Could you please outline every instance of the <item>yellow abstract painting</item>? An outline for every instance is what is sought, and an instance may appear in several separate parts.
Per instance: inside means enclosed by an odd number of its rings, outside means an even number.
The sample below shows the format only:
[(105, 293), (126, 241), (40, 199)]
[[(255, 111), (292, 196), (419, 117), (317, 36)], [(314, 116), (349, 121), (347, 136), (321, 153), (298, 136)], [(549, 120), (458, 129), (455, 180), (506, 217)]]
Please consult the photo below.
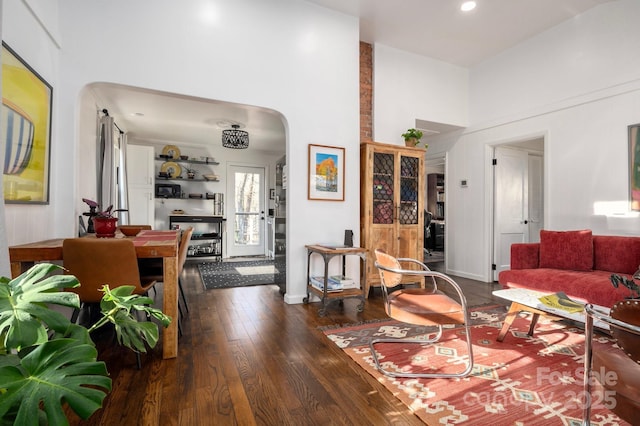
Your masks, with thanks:
[(2, 46), (2, 97), (0, 129), (4, 153), (3, 176), (3, 192), (5, 203), (49, 203), (49, 167), (52, 87), (30, 67), (10, 48), (3, 41)]

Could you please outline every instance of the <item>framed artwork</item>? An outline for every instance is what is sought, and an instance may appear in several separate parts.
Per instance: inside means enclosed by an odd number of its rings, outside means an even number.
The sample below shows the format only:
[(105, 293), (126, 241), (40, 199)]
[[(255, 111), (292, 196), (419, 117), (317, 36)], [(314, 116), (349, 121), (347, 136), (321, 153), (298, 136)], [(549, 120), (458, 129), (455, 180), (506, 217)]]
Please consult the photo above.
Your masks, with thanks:
[(629, 180), (630, 206), (631, 210), (640, 211), (640, 124), (636, 124), (628, 126), (629, 152)]
[(340, 201), (344, 201), (345, 166), (344, 162), (345, 148), (310, 144), (308, 148), (309, 156), (308, 162), (309, 166), (308, 187), (308, 199), (313, 200)]
[(5, 160), (3, 170), (3, 195), (6, 203), (22, 203), (49, 204), (49, 180), (52, 101), (52, 87), (5, 43), (2, 42), (1, 64), (2, 68), (2, 105), (0, 129), (1, 144), (5, 150)]

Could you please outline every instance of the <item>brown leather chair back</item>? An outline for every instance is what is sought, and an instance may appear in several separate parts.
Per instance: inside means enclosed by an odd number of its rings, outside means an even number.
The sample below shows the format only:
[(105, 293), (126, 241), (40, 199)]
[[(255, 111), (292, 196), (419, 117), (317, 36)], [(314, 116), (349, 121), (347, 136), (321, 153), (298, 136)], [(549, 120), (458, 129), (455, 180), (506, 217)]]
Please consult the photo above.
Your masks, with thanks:
[(141, 285), (135, 249), (133, 242), (127, 239), (72, 238), (63, 240), (63, 266), (67, 269), (69, 274), (76, 276), (81, 286), (70, 290), (78, 294), (82, 302), (93, 303), (99, 302), (104, 294), (100, 290), (105, 283), (111, 288), (127, 285), (133, 285), (138, 288), (134, 291), (139, 294), (143, 292)]

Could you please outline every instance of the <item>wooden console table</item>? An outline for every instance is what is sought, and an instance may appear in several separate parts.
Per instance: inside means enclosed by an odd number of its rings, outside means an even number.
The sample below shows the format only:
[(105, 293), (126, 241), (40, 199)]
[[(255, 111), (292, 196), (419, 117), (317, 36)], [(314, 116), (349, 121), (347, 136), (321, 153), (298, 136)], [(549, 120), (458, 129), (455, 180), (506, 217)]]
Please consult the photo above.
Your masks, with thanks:
[[(309, 303), (309, 298), (312, 293), (321, 298), (322, 305), (318, 312), (320, 316), (326, 315), (326, 310), (327, 306), (330, 301), (342, 301), (347, 298), (360, 298), (361, 302), (357, 308), (358, 312), (362, 312), (364, 308), (365, 296), (364, 290), (366, 281), (366, 265), (367, 249), (359, 247), (331, 247), (317, 244), (315, 245), (306, 245), (307, 253), (308, 257), (307, 262), (307, 297), (303, 299), (304, 304)], [(342, 258), (342, 275), (345, 275), (345, 257), (349, 255), (355, 255), (360, 257), (362, 263), (361, 272), (360, 288), (348, 289), (332, 292), (328, 292), (328, 279), (329, 275), (328, 268), (330, 260), (335, 257)], [(320, 255), (323, 259), (324, 263), (324, 286), (322, 290), (312, 285), (310, 267), (311, 257), (314, 254)]]

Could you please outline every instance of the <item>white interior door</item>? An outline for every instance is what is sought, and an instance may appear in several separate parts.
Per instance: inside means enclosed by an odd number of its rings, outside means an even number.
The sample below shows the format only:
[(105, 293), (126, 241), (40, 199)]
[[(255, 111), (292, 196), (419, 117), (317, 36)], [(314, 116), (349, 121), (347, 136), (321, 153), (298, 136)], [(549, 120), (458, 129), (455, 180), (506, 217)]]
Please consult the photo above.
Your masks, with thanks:
[(528, 179), (528, 153), (525, 151), (499, 147), (495, 151), (496, 164), (494, 168), (495, 189), (494, 232), (494, 263), (496, 267), (494, 273), (494, 280), (497, 280), (498, 272), (510, 268), (510, 248), (513, 243), (529, 242), (528, 195), (529, 188)]
[(230, 165), (228, 171), (228, 204), (227, 211), (228, 215), (227, 226), (227, 252), (229, 257), (240, 256), (261, 256), (265, 255), (265, 171), (264, 167), (238, 165)]

